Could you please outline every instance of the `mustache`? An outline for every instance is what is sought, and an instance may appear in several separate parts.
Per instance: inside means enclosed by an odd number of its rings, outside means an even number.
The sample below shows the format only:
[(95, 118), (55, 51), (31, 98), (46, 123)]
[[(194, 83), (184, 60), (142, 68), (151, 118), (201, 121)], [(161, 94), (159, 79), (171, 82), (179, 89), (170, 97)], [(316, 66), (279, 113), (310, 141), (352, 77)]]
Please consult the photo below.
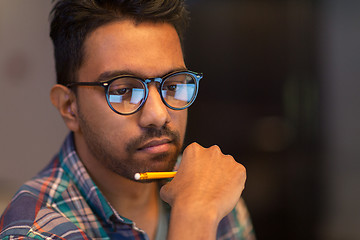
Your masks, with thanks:
[(163, 126), (163, 127), (159, 129), (155, 128), (146, 128), (141, 136), (131, 139), (127, 145), (126, 150), (129, 154), (134, 152), (142, 145), (147, 141), (153, 138), (157, 138), (166, 137), (170, 138), (173, 144), (179, 147), (180, 145), (180, 136), (179, 132), (175, 131), (173, 131), (166, 126)]

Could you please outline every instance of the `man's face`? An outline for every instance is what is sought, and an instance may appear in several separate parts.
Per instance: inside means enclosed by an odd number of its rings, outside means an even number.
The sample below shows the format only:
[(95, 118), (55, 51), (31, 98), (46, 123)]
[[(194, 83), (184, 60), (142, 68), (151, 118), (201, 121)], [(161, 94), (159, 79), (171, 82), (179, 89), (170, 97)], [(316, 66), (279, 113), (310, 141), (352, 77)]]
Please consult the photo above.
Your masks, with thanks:
[[(136, 172), (155, 171), (171, 171), (182, 146), (185, 133), (187, 117), (187, 110), (171, 110), (164, 105), (155, 84), (151, 82), (149, 86), (149, 95), (145, 104), (137, 113), (126, 116), (117, 114), (111, 110), (106, 101), (104, 88), (100, 87), (77, 87), (77, 108), (80, 130), (75, 134), (75, 138), (82, 138), (85, 147), (78, 152), (84, 152), (86, 157), (90, 157), (93, 161), (97, 161), (110, 170), (131, 180)], [(159, 77), (173, 71), (185, 68), (180, 42), (177, 33), (171, 25), (160, 23), (156, 24), (146, 23), (135, 25), (131, 21), (125, 20), (100, 27), (88, 36), (85, 42), (85, 50), (84, 61), (78, 73), (78, 81), (83, 82), (96, 82), (101, 75), (112, 76), (116, 73), (129, 74), (144, 78)]]

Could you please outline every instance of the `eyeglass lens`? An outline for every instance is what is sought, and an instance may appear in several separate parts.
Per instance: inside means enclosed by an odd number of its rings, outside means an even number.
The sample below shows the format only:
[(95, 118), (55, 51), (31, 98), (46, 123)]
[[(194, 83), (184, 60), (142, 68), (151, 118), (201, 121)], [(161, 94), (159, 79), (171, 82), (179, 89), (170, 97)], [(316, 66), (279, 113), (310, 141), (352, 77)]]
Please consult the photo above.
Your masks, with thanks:
[[(108, 100), (113, 109), (122, 114), (129, 114), (135, 112), (142, 104), (146, 96), (145, 83), (141, 80), (134, 77), (127, 77), (123, 78), (119, 78), (111, 83), (108, 89)], [(174, 109), (182, 109), (188, 107), (188, 105), (192, 103), (196, 94), (196, 81), (192, 75), (184, 73), (180, 73), (167, 77), (162, 83), (160, 91), (164, 102), (170, 107)]]

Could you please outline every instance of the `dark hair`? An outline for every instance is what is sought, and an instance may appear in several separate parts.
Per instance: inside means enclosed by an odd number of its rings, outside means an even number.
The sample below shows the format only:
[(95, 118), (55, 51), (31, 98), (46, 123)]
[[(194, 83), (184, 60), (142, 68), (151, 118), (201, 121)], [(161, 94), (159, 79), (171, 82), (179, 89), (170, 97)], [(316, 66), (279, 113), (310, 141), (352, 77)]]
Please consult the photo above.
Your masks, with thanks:
[(66, 85), (77, 80), (77, 72), (83, 63), (84, 49), (84, 42), (89, 34), (99, 27), (112, 22), (126, 19), (130, 19), (134, 20), (136, 24), (143, 22), (164, 22), (173, 25), (177, 32), (182, 43), (183, 39), (183, 35), (188, 23), (188, 13), (185, 7), (184, 0), (57, 0), (50, 14), (51, 18), (51, 23), (50, 36), (53, 42), (57, 79), (57, 83)]

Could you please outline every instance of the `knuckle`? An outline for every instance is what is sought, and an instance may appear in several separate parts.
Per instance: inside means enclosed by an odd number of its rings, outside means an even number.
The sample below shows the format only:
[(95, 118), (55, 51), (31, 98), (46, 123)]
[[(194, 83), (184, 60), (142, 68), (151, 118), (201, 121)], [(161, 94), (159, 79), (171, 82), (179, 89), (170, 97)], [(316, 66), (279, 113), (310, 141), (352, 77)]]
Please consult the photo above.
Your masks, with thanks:
[(210, 149), (218, 151), (221, 151), (220, 147), (218, 145), (214, 145), (209, 148)]
[(224, 157), (230, 161), (236, 162), (236, 161), (232, 155), (228, 154), (224, 155)]
[(184, 149), (183, 154), (184, 155), (190, 155), (199, 154), (204, 148), (199, 144), (195, 142), (194, 142), (190, 144)]
[(190, 144), (185, 148), (184, 152), (189, 152), (189, 151), (191, 152), (196, 151), (201, 148), (201, 145), (197, 144), (199, 143), (194, 142)]
[(243, 172), (247, 173), (246, 172), (246, 170), (245, 166), (244, 166), (241, 164), (236, 162), (236, 166), (238, 170), (238, 171)]
[(219, 146), (218, 145), (214, 145), (210, 147), (209, 146), (209, 151), (210, 151), (214, 154), (220, 155), (224, 155), (221, 150)]
[(192, 148), (201, 147), (200, 144), (196, 143), (198, 142), (194, 142), (192, 143), (187, 147), (194, 147)]
[(242, 164), (238, 164), (238, 167), (237, 165), (239, 173), (246, 178), (247, 173), (246, 169)]

